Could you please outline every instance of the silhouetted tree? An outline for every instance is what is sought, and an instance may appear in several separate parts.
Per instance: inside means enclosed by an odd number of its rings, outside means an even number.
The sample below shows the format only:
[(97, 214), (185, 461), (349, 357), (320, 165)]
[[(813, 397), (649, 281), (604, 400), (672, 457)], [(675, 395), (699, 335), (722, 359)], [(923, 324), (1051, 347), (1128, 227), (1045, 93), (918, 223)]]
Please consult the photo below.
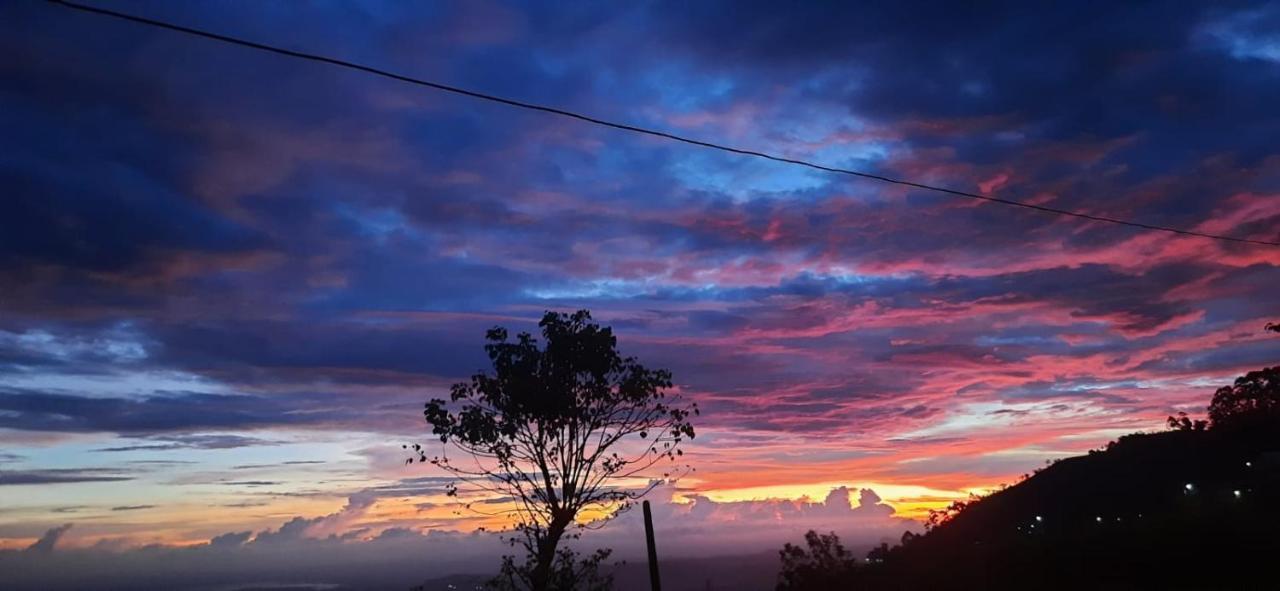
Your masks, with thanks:
[(779, 553), (782, 565), (776, 590), (781, 591), (795, 591), (824, 590), (844, 587), (856, 569), (854, 556), (843, 545), (835, 533), (819, 534), (810, 529), (805, 535), (807, 549), (787, 543)]
[(1267, 323), (1265, 326), (1265, 330), (1280, 333), (1280, 322), (1275, 323)]
[(1236, 379), (1233, 385), (1221, 387), (1216, 391), (1208, 408), (1209, 419), (1214, 429), (1218, 428), (1273, 421), (1280, 417), (1280, 365), (1251, 372)]
[[(478, 373), (467, 382), (453, 384), (449, 401), (434, 399), (427, 403), (424, 415), (445, 451), (429, 459), (424, 448), (414, 444), (415, 461), (432, 463), (459, 478), (447, 491), (456, 496), (459, 483), (513, 500), (516, 532), (510, 543), (523, 545), (528, 560), (518, 567), (510, 556), (504, 561), (503, 576), (510, 585), (539, 591), (570, 588), (568, 579), (586, 572), (570, 553), (556, 552), (562, 539), (584, 511), (594, 510), (607, 515), (623, 510), (657, 484), (649, 470), (684, 453), (678, 447), (695, 433), (689, 418), (697, 412), (696, 405), (679, 406), (668, 371), (647, 368), (631, 357), (620, 356), (612, 330), (592, 323), (590, 313), (584, 310), (571, 314), (547, 312), (539, 323), (543, 344), (526, 332), (509, 341), (507, 330), (498, 326), (488, 331), (486, 349), (494, 373)], [(624, 488), (625, 479), (651, 478), (648, 488)], [(447, 456), (450, 446), (466, 455), (458, 462)]]
[(1184, 412), (1179, 412), (1176, 417), (1172, 416), (1167, 418), (1166, 423), (1170, 430), (1185, 431), (1205, 431), (1208, 425), (1208, 421), (1204, 420), (1193, 420)]

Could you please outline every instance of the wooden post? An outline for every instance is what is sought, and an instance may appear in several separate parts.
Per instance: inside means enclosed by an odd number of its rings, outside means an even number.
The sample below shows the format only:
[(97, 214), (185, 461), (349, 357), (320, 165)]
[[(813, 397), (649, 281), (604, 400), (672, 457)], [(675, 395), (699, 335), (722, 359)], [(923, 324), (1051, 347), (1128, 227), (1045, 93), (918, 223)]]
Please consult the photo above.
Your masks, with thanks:
[(658, 563), (657, 558), (654, 533), (651, 510), (649, 501), (645, 500), (643, 503), (643, 512), (646, 536), (649, 571), (651, 586), (651, 591), (661, 591), (661, 587)]

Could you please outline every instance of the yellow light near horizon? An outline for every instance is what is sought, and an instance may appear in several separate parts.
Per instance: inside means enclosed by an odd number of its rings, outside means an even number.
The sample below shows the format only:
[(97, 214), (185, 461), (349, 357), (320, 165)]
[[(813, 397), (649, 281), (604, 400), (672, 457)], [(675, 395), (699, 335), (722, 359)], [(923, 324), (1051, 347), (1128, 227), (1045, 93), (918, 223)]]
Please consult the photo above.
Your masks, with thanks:
[(822, 502), (833, 489), (843, 486), (851, 489), (851, 502), (857, 504), (858, 489), (871, 488), (886, 503), (892, 506), (905, 516), (927, 515), (928, 509), (945, 507), (950, 501), (968, 498), (970, 492), (980, 491), (985, 493), (987, 489), (944, 490), (915, 485), (904, 485), (876, 482), (822, 482), (820, 483), (779, 485), (728, 489), (717, 489), (683, 493), (678, 500), (689, 501), (691, 496), (704, 496), (716, 502), (735, 502), (774, 499), (800, 500), (807, 499), (811, 502)]
[(944, 509), (949, 505), (951, 501), (943, 500), (933, 500), (931, 501), (897, 501), (890, 503), (895, 509), (895, 516), (900, 517), (917, 520), (923, 520), (928, 518), (930, 511), (940, 510)]

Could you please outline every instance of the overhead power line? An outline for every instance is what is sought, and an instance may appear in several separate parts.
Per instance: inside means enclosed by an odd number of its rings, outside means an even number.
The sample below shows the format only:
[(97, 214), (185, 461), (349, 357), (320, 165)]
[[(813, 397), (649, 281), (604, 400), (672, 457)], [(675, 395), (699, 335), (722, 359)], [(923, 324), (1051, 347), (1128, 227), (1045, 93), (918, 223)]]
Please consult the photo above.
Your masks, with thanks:
[(803, 160), (711, 142), (647, 128), (602, 119), (563, 109), (507, 98), (413, 77), (332, 57), (289, 49), (140, 16), (63, 0), (48, 0), (54, 4), (80, 11), (101, 15), (253, 49), (359, 71), (407, 83), (513, 107), (556, 115), (610, 128), (656, 137), (711, 149), (805, 167), (826, 172), (848, 175), (892, 184), (1066, 216), (1148, 230), (1241, 243), (1280, 247), (1280, 242), (1213, 234), (1061, 209), (938, 186), (849, 169), (819, 164)]

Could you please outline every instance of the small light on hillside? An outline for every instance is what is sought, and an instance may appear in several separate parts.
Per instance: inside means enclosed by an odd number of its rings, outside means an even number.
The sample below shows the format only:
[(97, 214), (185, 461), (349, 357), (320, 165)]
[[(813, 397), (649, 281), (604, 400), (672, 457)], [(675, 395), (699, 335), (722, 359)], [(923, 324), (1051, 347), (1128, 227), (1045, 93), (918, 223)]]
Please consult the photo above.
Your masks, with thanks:
[(1192, 483), (1188, 483), (1184, 485), (1185, 490), (1189, 493), (1194, 491), (1195, 487)]
[(1246, 467), (1252, 467), (1252, 462), (1250, 461), (1246, 461), (1245, 464)]
[(1101, 516), (1096, 517), (1096, 522), (1100, 523), (1104, 520), (1103, 519)]
[(1234, 497), (1238, 498), (1242, 497), (1242, 491), (1238, 490), (1233, 490), (1233, 493)]
[(1043, 520), (1042, 516), (1037, 515), (1034, 519), (1038, 522), (1042, 522)]

